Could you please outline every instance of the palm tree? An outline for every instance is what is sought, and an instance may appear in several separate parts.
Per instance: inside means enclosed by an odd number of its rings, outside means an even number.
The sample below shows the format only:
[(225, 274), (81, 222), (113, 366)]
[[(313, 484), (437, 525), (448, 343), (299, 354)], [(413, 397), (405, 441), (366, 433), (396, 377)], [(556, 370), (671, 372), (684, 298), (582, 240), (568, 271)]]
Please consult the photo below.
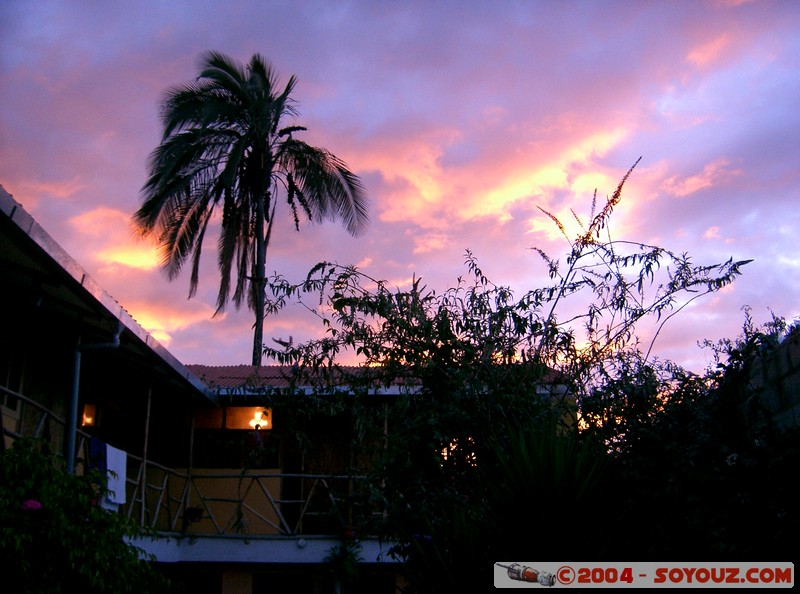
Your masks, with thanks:
[(218, 241), (218, 264), (221, 276), (215, 315), (224, 310), (229, 300), (234, 275), (233, 301), (238, 309), (245, 301), (255, 315), (252, 364), (261, 365), (266, 288), (265, 263), (277, 204), (281, 195), (286, 199), (294, 218), (295, 228), (299, 231), (300, 211), (312, 222), (340, 219), (351, 235), (360, 235), (368, 224), (367, 199), (362, 183), (336, 155), (296, 139), (293, 135), (306, 129), (299, 126), (280, 127), (286, 117), (298, 115), (290, 96), (297, 81), (293, 75), (283, 90), (278, 88), (276, 74), (263, 57), (255, 53), (245, 68), (219, 52), (208, 52), (202, 56), (197, 80), (176, 86), (166, 92), (162, 105), (163, 138), (149, 158), (149, 177), (142, 190), (144, 200), (134, 216), (134, 226), (143, 235), (157, 234), (162, 263), (170, 281), (177, 277), (187, 259), (191, 259), (190, 298), (197, 292), (202, 243), (207, 229), (217, 209), (221, 209), (221, 229)]

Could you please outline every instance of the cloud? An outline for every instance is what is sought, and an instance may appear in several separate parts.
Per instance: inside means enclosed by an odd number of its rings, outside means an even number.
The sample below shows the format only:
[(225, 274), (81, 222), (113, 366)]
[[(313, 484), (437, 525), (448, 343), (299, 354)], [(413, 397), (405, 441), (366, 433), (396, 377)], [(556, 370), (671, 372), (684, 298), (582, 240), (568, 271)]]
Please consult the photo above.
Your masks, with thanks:
[(430, 215), (439, 209), (451, 183), (439, 163), (447, 146), (458, 138), (458, 132), (444, 128), (424, 131), (411, 135), (400, 133), (396, 136), (390, 131), (385, 131), (371, 143), (373, 147), (380, 144), (380, 150), (369, 150), (351, 157), (351, 165), (361, 170), (378, 172), (393, 197), (377, 204), (380, 220), (385, 222), (414, 221), (421, 225), (436, 226), (436, 218)]
[(715, 0), (716, 5), (724, 8), (728, 8), (741, 6), (757, 2), (759, 0)]
[(119, 245), (98, 250), (95, 255), (98, 260), (105, 265), (117, 265), (144, 270), (152, 270), (159, 267), (160, 263), (157, 255), (154, 249), (150, 246), (139, 243), (135, 244)]
[(663, 190), (677, 197), (682, 198), (690, 195), (702, 190), (724, 184), (734, 177), (742, 174), (742, 169), (733, 169), (729, 167), (730, 164), (727, 158), (721, 158), (705, 165), (700, 173), (682, 179), (676, 175), (670, 177), (664, 181), (662, 186)]
[[(789, 269), (798, 244), (796, 144), (800, 136), (797, 33), (800, 15), (793, 2), (743, 2), (732, 0), (674, 3), (501, 3), (393, 3), (358, 0), (348, 3), (233, 0), (231, 6), (175, 0), (143, 11), (119, 2), (92, 8), (64, 0), (47, 4), (7, 0), (2, 6), (4, 29), (0, 41), (0, 181), (65, 249), (126, 307), (140, 309), (152, 331), (167, 339), (174, 354), (190, 362), (248, 362), (250, 317), (247, 310), (212, 319), (218, 280), (211, 229), (201, 265), (201, 286), (196, 297), (186, 302), (187, 277), (169, 283), (159, 270), (156, 249), (131, 235), (128, 222), (146, 175), (146, 157), (159, 140), (158, 104), (165, 88), (195, 78), (198, 54), (216, 48), (244, 61), (256, 50), (272, 61), (285, 83), (290, 73), (298, 75), (299, 124), (309, 126), (306, 141), (332, 150), (366, 181), (373, 221), (364, 237), (352, 239), (335, 224), (277, 229), (267, 266), (297, 280), (317, 261), (357, 262), (370, 275), (406, 287), (415, 274), (439, 290), (463, 271), (463, 249), (472, 248), (492, 280), (527, 288), (547, 277), (530, 244), (559, 256), (565, 239), (539, 206), (559, 217), (570, 237), (582, 229), (572, 210), (587, 224), (594, 189), (602, 202), (636, 158), (643, 155), (612, 218), (615, 237), (676, 242), (665, 247), (692, 254), (697, 262), (727, 260), (727, 241), (772, 265), (746, 270), (740, 290), (709, 308), (698, 303), (691, 315), (709, 330), (738, 317), (738, 298), (757, 306), (768, 297), (792, 308)], [(688, 344), (697, 324), (689, 323), (674, 338)], [(292, 316), (274, 324), (275, 331), (292, 334)], [(311, 324), (298, 322), (296, 335), (311, 331)], [(775, 221), (790, 231), (775, 233)]]
[(687, 61), (697, 66), (703, 67), (708, 66), (719, 59), (724, 50), (729, 46), (731, 39), (730, 34), (726, 32), (718, 36), (712, 40), (694, 48), (690, 51), (687, 57)]
[[(492, 218), (501, 224), (508, 221), (515, 206), (534, 197), (539, 203), (548, 204), (554, 191), (572, 189), (576, 199), (583, 201), (591, 183), (608, 181), (608, 176), (590, 171), (594, 163), (623, 141), (627, 133), (624, 127), (580, 133), (563, 143), (556, 155), (543, 156), (537, 146), (526, 150), (513, 149), (506, 154), (483, 160), (476, 154), (471, 166), (445, 166), (441, 163), (447, 158), (449, 148), (459, 140), (469, 139), (470, 131), (427, 133), (420, 137), (403, 141), (385, 141), (385, 152), (357, 159), (359, 166), (377, 170), (388, 185), (386, 198), (377, 206), (381, 209), (380, 220), (386, 223), (410, 222), (425, 228), (441, 229), (478, 218)], [(424, 243), (420, 242), (417, 253), (423, 253), (432, 249), (431, 235)], [(436, 236), (439, 246), (445, 245), (444, 234), (440, 233)]]
[(419, 235), (414, 235), (412, 239), (414, 243), (413, 254), (420, 255), (436, 251), (441, 251), (452, 246), (452, 242), (449, 236), (443, 233), (426, 233)]
[(90, 246), (92, 257), (105, 267), (120, 266), (145, 270), (152, 270), (159, 267), (160, 263), (152, 242), (141, 240), (131, 234), (130, 214), (113, 208), (102, 206), (85, 212), (69, 219), (69, 223), (77, 234), (78, 232)]
[(225, 320), (225, 313), (212, 318), (214, 309), (199, 301), (181, 302), (175, 302), (139, 301), (135, 300), (125, 305), (133, 318), (148, 332), (168, 348), (175, 333), (201, 323), (223, 324)]
[(55, 199), (59, 201), (73, 201), (85, 189), (85, 184), (78, 174), (69, 179), (51, 181), (43, 179), (37, 179), (31, 174), (27, 175), (18, 171), (11, 179), (0, 180), (9, 192), (13, 187), (13, 193), (17, 196), (24, 196), (25, 208), (34, 212), (43, 202)]

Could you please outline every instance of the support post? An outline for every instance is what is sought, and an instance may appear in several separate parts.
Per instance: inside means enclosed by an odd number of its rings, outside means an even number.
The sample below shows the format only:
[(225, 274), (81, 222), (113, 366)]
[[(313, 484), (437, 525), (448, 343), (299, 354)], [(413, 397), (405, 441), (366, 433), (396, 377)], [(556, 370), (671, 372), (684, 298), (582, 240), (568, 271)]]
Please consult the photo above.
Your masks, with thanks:
[(111, 342), (82, 345), (80, 334), (78, 337), (73, 360), (73, 381), (71, 398), (66, 430), (66, 452), (65, 450), (67, 472), (73, 475), (75, 463), (79, 397), (81, 358), (81, 354), (83, 350), (117, 349), (120, 344), (120, 336), (124, 327), (122, 321), (118, 319), (118, 326)]
[(73, 368), (72, 391), (69, 411), (66, 429), (66, 469), (69, 474), (73, 474), (75, 463), (78, 414), (81, 359), (81, 339), (79, 335), (73, 357)]
[(151, 411), (152, 389), (152, 384), (148, 389), (144, 438), (142, 458), (142, 467), (140, 475), (140, 494), (141, 498), (140, 513), (140, 527), (144, 527), (145, 518), (146, 496), (147, 470), (149, 432)]

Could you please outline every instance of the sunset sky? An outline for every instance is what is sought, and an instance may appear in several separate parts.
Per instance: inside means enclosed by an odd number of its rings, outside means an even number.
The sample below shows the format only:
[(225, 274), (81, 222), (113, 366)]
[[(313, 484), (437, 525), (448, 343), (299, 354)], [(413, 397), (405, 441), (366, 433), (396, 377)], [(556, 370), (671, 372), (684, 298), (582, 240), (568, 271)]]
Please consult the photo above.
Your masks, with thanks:
[[(568, 248), (540, 207), (572, 221), (570, 210), (587, 217), (595, 188), (601, 199), (612, 193), (623, 174), (641, 156), (612, 219), (613, 236), (690, 253), (697, 264), (754, 258), (733, 285), (686, 308), (667, 325), (656, 346), (659, 353), (700, 372), (711, 358), (696, 342), (738, 335), (747, 305), (758, 323), (770, 319), (770, 311), (791, 321), (800, 317), (800, 6), (796, 0), (578, 1), (421, 1), (185, 0), (122, 2), (4, 0), (0, 5), (0, 183), (88, 273), (183, 363), (219, 364), (250, 363), (252, 314), (232, 308), (212, 319), (217, 287), (214, 235), (208, 244), (198, 296), (188, 301), (188, 276), (169, 282), (158, 265), (154, 246), (131, 233), (130, 219), (140, 202), (148, 155), (160, 141), (159, 102), (169, 86), (196, 78), (200, 54), (215, 49), (245, 63), (256, 52), (272, 62), (283, 83), (296, 75), (297, 124), (308, 127), (301, 139), (334, 152), (361, 177), (370, 198), (371, 223), (365, 236), (352, 239), (339, 224), (305, 225), (296, 233), (285, 209), (269, 252), (268, 269), (298, 281), (320, 259), (358, 265), (364, 272), (405, 289), (414, 275), (439, 292), (465, 273), (464, 252), (469, 248), (492, 281), (522, 291), (547, 283), (547, 270), (531, 246), (561, 258)], [(266, 323), (265, 336), (303, 340), (321, 331), (298, 307)]]

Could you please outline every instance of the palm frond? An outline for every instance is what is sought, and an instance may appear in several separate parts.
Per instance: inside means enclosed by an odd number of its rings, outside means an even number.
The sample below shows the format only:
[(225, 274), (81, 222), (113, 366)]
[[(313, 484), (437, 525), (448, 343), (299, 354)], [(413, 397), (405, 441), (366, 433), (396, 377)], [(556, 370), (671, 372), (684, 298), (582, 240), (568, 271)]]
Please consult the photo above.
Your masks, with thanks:
[(202, 70), (197, 80), (206, 80), (215, 88), (219, 88), (233, 95), (240, 95), (248, 79), (247, 72), (226, 55), (216, 51), (209, 51), (202, 55), (199, 64)]
[(294, 182), (307, 203), (315, 221), (341, 219), (350, 234), (356, 236), (364, 232), (369, 221), (368, 202), (365, 190), (358, 176), (351, 172), (340, 159), (325, 149), (313, 147), (304, 142), (289, 138), (281, 144), (280, 163), (288, 171), (292, 173)]

